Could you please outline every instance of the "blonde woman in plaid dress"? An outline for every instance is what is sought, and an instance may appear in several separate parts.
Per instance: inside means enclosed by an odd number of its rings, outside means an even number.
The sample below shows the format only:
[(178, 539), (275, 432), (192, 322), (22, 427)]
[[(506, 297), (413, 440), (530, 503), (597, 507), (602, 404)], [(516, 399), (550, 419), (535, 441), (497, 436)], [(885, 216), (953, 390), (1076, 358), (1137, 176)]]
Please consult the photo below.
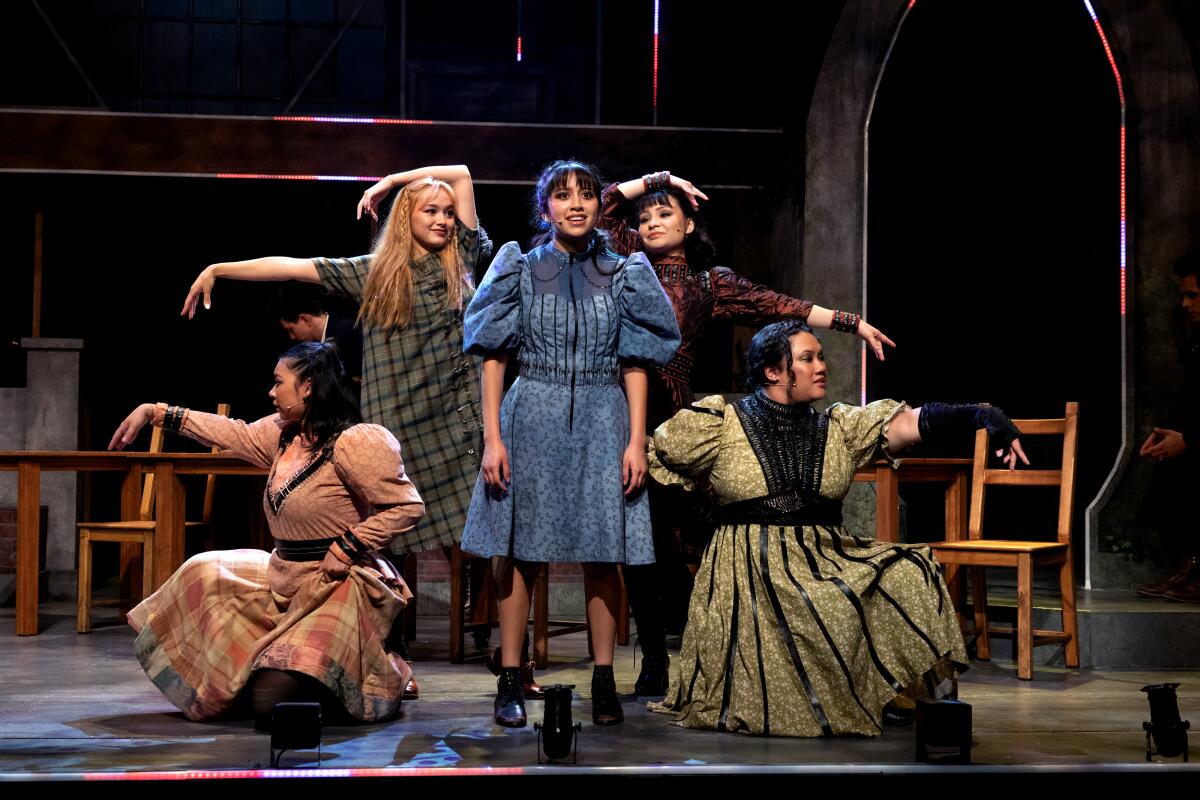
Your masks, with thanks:
[(196, 279), (185, 302), (183, 313), (193, 317), (201, 301), (207, 309), (216, 278), (261, 281), (295, 280), (323, 284), (328, 291), (359, 302), (363, 341), (361, 409), (364, 420), (387, 428), (404, 445), (406, 462), (424, 497), (428, 511), (413, 533), (394, 543), (392, 553), (416, 552), (451, 545), (460, 539), (481, 457), (483, 426), (479, 403), (479, 376), (474, 360), (463, 353), (462, 311), (474, 293), (473, 271), (478, 260), (490, 255), (491, 243), (478, 227), (471, 175), (466, 165), (423, 167), (387, 176), (364, 192), (357, 211), (376, 217), (378, 205), (396, 186), (403, 186), (382, 229), (373, 253), (359, 257), (306, 259), (275, 257), (209, 265)]
[(375, 722), (395, 715), (412, 670), (389, 642), (394, 622), (412, 596), (380, 549), (411, 532), (424, 511), (421, 499), (405, 473), (398, 442), (384, 427), (358, 423), (358, 412), (334, 346), (306, 342), (286, 351), (277, 365), (270, 395), (278, 413), (251, 423), (162, 404), (139, 406), (117, 429), (109, 448), (124, 449), (149, 422), (271, 470), (263, 505), (276, 543), (272, 553), (249, 549), (203, 553), (188, 560), (169, 580), (128, 615), (138, 634), (134, 648), (149, 678), (191, 720), (204, 720), (251, 710), (260, 721), (267, 721), (276, 702), (299, 700), (323, 702), (328, 716)]

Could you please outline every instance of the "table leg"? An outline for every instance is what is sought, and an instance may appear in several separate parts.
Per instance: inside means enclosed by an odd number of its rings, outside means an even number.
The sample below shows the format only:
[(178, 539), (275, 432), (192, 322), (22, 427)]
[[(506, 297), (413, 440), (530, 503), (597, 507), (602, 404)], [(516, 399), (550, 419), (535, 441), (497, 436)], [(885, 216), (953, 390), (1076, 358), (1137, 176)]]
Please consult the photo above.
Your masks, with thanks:
[(16, 635), (38, 635), (38, 581), (40, 513), (40, 467), (37, 463), (21, 462), (18, 466), (17, 560), (16, 590), (17, 594), (16, 625)]
[(154, 586), (144, 587), (147, 595), (163, 584), (183, 562), (185, 527), (184, 523), (185, 505), (184, 489), (174, 471), (173, 465), (168, 462), (161, 462), (155, 466), (155, 480), (156, 486), (155, 523)]
[[(142, 565), (144, 557), (138, 544), (122, 542), (120, 546), (120, 589), (122, 598), (135, 598), (143, 596)], [(135, 466), (126, 475), (122, 483), (121, 498), (121, 520), (139, 520), (142, 490), (141, 469)], [(122, 606), (122, 612), (127, 612), (128, 608)]]

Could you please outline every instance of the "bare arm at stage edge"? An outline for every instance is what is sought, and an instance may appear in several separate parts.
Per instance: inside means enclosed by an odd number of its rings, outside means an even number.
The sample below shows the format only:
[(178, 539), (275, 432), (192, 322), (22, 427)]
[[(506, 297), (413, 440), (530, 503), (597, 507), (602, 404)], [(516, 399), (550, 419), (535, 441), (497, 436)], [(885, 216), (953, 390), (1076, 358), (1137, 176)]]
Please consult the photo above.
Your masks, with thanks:
[[(885, 360), (884, 344), (894, 348), (896, 343), (861, 317), (855, 334), (867, 344), (879, 361)], [(610, 194), (610, 202), (604, 209), (605, 227), (613, 231), (618, 243), (636, 242), (636, 230), (630, 232), (617, 203), (613, 203)], [(691, 182), (676, 175), (669, 175), (669, 186), (686, 196), (694, 209), (700, 209), (700, 200), (709, 200), (708, 196)], [(834, 317), (834, 311), (814, 304), (806, 317), (807, 324), (816, 329), (831, 329)], [(616, 191), (629, 203), (646, 194), (645, 178), (636, 178), (616, 185)], [(784, 295), (776, 295), (781, 299), (791, 301)]]
[(265, 257), (239, 262), (223, 262), (210, 265), (201, 272), (191, 287), (180, 314), (193, 319), (201, 298), (206, 309), (211, 308), (211, 294), (216, 278), (252, 281), (280, 281), (293, 280), (311, 283), (321, 283), (313, 260), (284, 257)]
[(365, 191), (357, 206), (357, 219), (362, 219), (364, 212), (378, 222), (377, 210), (380, 203), (394, 189), (422, 178), (429, 177), (449, 184), (455, 195), (455, 209), (458, 220), (468, 228), (476, 229), (478, 225), (471, 175), (466, 165), (445, 165), (443, 166), (428, 166), (400, 172), (386, 176)]

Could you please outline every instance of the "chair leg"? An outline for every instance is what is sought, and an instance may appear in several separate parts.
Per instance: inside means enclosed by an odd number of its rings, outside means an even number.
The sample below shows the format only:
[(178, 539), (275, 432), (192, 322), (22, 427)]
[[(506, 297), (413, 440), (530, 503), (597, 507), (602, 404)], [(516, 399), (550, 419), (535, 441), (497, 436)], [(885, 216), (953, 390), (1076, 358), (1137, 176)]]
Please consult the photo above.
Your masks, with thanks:
[(1059, 569), (1059, 577), (1062, 608), (1062, 628), (1070, 637), (1064, 646), (1064, 658), (1067, 668), (1078, 668), (1080, 664), (1079, 644), (1072, 562), (1072, 554), (1068, 551), (1065, 562)]
[(91, 629), (91, 594), (92, 572), (90, 535), (84, 528), (79, 535), (79, 543), (77, 597), (77, 633), (88, 633)]
[(985, 568), (981, 567), (971, 567), (970, 574), (972, 591), (974, 620), (976, 637), (976, 659), (981, 660), (990, 660), (990, 644), (989, 623), (987, 611), (987, 593)]
[(460, 547), (456, 544), (450, 549), (449, 610), (449, 659), (452, 664), (464, 663), (464, 614), (465, 598), (463, 574), (464, 568), (464, 559)]
[(533, 589), (534, 635), (533, 640), (533, 659), (538, 669), (546, 669), (548, 665), (548, 601), (549, 565), (544, 563), (538, 569)]
[(402, 572), (403, 578), (413, 596), (408, 605), (403, 612), (405, 641), (410, 643), (416, 640), (416, 634), (418, 591), (418, 567), (415, 554), (409, 553), (404, 557)]
[(1032, 563), (1029, 553), (1020, 553), (1018, 557), (1017, 582), (1017, 594), (1018, 614), (1016, 636), (1017, 662), (1017, 674), (1021, 680), (1031, 680), (1033, 676), (1032, 656), (1033, 652), (1032, 599)]
[(149, 597), (157, 588), (154, 583), (154, 532), (148, 532), (143, 539), (142, 550), (143, 571), (142, 576), (142, 599)]

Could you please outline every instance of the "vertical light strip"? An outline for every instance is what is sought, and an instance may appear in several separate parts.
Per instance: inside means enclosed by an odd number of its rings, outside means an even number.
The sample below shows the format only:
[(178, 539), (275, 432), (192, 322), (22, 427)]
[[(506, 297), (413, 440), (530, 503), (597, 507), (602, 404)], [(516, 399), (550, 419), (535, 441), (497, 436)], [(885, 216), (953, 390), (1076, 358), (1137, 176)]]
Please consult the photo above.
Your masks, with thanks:
[(1092, 589), (1092, 553), (1095, 527), (1098, 523), (1100, 510), (1107, 502), (1123, 474), (1131, 453), (1132, 413), (1128, 380), (1128, 322), (1127, 317), (1128, 251), (1127, 164), (1127, 103), (1122, 77), (1107, 36), (1090, 0), (1083, 0), (1085, 8), (1095, 27), (1114, 76), (1120, 105), (1120, 194), (1119, 283), (1121, 324), (1120, 335), (1121, 361), (1120, 377), (1121, 393), (1121, 444), (1113, 467), (1094, 499), (1088, 504), (1085, 515), (1084, 589)]
[(659, 64), (659, 53), (660, 31), (659, 27), (660, 11), (660, 0), (654, 0), (653, 5), (653, 52), (652, 75), (652, 99), (654, 124), (657, 124), (658, 86)]
[[(862, 291), (860, 312), (865, 319), (868, 315), (868, 226), (869, 204), (870, 150), (870, 125), (878, 92), (891, 55), (904, 24), (917, 0), (908, 0), (907, 6), (901, 15), (883, 56), (868, 102), (863, 129), (863, 179), (861, 245), (861, 279)], [(860, 345), (860, 405), (867, 405), (867, 344), (863, 341)]]
[(518, 63), (522, 62), (523, 56), (522, 2), (522, 0), (517, 0), (516, 39), (516, 60)]
[(1127, 300), (1127, 163), (1126, 110), (1127, 106), (1122, 77), (1116, 63), (1109, 41), (1090, 0), (1084, 0), (1084, 4), (1099, 36), (1116, 82), (1121, 112), (1120, 139), (1120, 309), (1122, 317), (1126, 316)]

